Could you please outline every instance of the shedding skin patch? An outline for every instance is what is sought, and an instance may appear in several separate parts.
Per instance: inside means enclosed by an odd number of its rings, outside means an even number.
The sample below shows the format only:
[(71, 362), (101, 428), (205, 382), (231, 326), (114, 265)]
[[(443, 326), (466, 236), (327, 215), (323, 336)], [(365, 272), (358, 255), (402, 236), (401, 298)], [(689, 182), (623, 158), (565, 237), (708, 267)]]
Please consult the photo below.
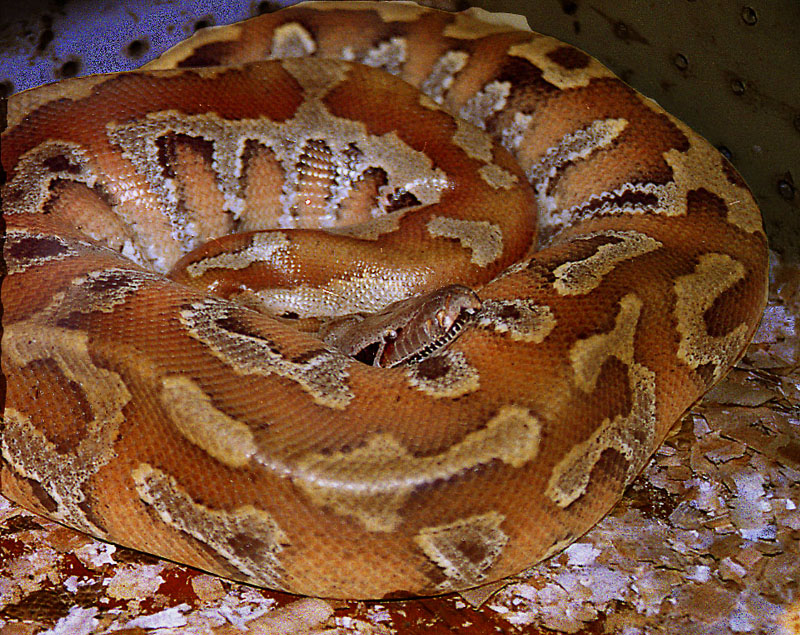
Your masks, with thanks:
[(701, 365), (713, 364), (715, 368), (710, 383), (717, 382), (732, 361), (736, 359), (746, 342), (748, 331), (748, 324), (742, 323), (725, 335), (717, 336), (709, 335), (704, 316), (720, 295), (745, 277), (745, 268), (743, 264), (726, 254), (718, 253), (708, 253), (701, 256), (693, 273), (680, 277), (675, 281), (677, 330), (681, 337), (678, 349), (678, 357), (691, 368), (696, 369)]
[[(46, 424), (35, 420), (32, 415), (7, 406), (3, 414), (4, 430), (0, 443), (3, 457), (15, 472), (40, 484), (57, 506), (49, 516), (84, 531), (103, 536), (106, 532), (88, 507), (85, 485), (97, 471), (114, 458), (113, 446), (124, 417), (122, 411), (132, 398), (119, 374), (97, 367), (88, 351), (88, 337), (86, 333), (25, 322), (21, 322), (5, 327), (3, 335), (3, 353), (11, 366), (21, 368), (39, 362), (49, 363), (62, 377), (62, 383), (80, 387), (86, 407), (78, 438), (73, 440), (69, 452), (63, 452), (45, 435)], [(49, 396), (46, 392), (31, 399), (45, 405)], [(36, 394), (40, 388), (31, 386), (30, 390)]]
[(288, 590), (291, 586), (280, 563), (279, 555), (290, 543), (285, 533), (271, 515), (250, 505), (239, 507), (233, 510), (215, 510), (196, 502), (180, 485), (174, 477), (145, 463), (141, 464), (130, 473), (138, 494), (143, 503), (153, 509), (165, 524), (192, 536), (209, 547), (253, 583), (273, 589)]
[(353, 360), (333, 350), (321, 349), (302, 362), (296, 362), (286, 358), (267, 337), (252, 334), (247, 330), (248, 319), (263, 319), (262, 315), (238, 307), (232, 303), (210, 298), (194, 304), (181, 311), (179, 318), (190, 336), (208, 347), (213, 354), (240, 375), (282, 376), (298, 384), (317, 404), (339, 410), (344, 409), (355, 396), (347, 385), (347, 368)]
[(293, 482), (304, 491), (315, 504), (329, 507), (338, 514), (356, 517), (369, 532), (393, 532), (402, 521), (401, 508), (415, 489), (438, 481), (455, 479), (495, 460), (499, 460), (513, 467), (521, 467), (538, 455), (541, 426), (525, 407), (506, 405), (482, 428), (466, 435), (464, 439), (438, 454), (418, 457), (411, 454), (399, 440), (390, 434), (375, 434), (363, 445), (354, 449), (323, 454), (311, 453), (298, 461), (298, 471)]
[(470, 249), (472, 253), (470, 261), (480, 267), (484, 267), (494, 262), (503, 254), (503, 237), (499, 226), (487, 221), (476, 221), (456, 219), (442, 216), (432, 216), (427, 225), (428, 233), (433, 237), (440, 237), (458, 240), (464, 248)]
[(581, 238), (586, 240), (598, 237), (618, 238), (620, 242), (607, 243), (599, 246), (594, 254), (584, 259), (565, 263), (554, 269), (555, 280), (553, 286), (561, 296), (582, 295), (587, 294), (598, 287), (606, 275), (614, 270), (618, 264), (656, 250), (662, 247), (661, 242), (641, 232), (608, 230), (586, 234)]
[(438, 586), (442, 590), (466, 587), (479, 584), (485, 580), (492, 566), (500, 556), (510, 538), (501, 528), (504, 518), (502, 514), (493, 511), (485, 514), (476, 515), (445, 524), (421, 529), (413, 539), (423, 552), (441, 571), (448, 580)]
[(595, 335), (575, 343), (569, 351), (577, 387), (587, 394), (604, 388), (597, 383), (603, 364), (612, 357), (626, 364), (632, 404), (628, 413), (605, 419), (586, 440), (571, 448), (553, 470), (545, 494), (559, 507), (565, 508), (580, 498), (587, 490), (594, 467), (607, 450), (615, 451), (625, 462), (625, 486), (632, 481), (653, 449), (656, 429), (655, 373), (634, 360), (634, 339), (643, 302), (631, 293), (620, 300), (620, 309), (614, 329), (608, 333)]
[(477, 391), (480, 387), (480, 378), (476, 369), (468, 363), (463, 353), (445, 350), (418, 363), (409, 365), (407, 372), (408, 383), (420, 391), (434, 398), (456, 398)]
[(573, 69), (563, 66), (555, 61), (557, 57), (557, 51), (563, 47), (563, 43), (553, 38), (536, 34), (529, 41), (511, 46), (508, 51), (509, 56), (520, 57), (529, 61), (542, 71), (542, 78), (554, 86), (562, 90), (575, 89), (588, 86), (592, 79), (601, 78), (611, 78), (616, 77), (596, 59), (590, 58), (586, 67)]
[(267, 261), (276, 261), (280, 255), (288, 262), (288, 251), (291, 244), (286, 234), (281, 232), (253, 233), (248, 245), (242, 249), (221, 253), (215, 256), (204, 258), (187, 266), (186, 271), (191, 278), (199, 278), (212, 269), (218, 269), (239, 270), (249, 268), (254, 262)]
[(491, 329), (497, 333), (506, 334), (514, 341), (528, 342), (538, 344), (544, 341), (556, 326), (557, 321), (550, 307), (538, 304), (532, 299), (514, 299), (510, 300), (484, 300), (480, 312), (476, 319), (477, 325), (483, 328)]
[(233, 468), (245, 467), (257, 451), (254, 435), (248, 426), (215, 408), (208, 394), (189, 378), (182, 376), (169, 376), (161, 380), (162, 389), (159, 398), (172, 423), (182, 436), (222, 463)]
[(304, 284), (293, 288), (260, 290), (256, 294), (262, 306), (272, 315), (283, 315), (292, 313), (308, 317), (333, 318), (345, 316), (355, 313), (373, 313), (381, 310), (392, 303), (404, 300), (417, 294), (418, 290), (424, 286), (425, 278), (423, 272), (389, 272), (365, 264), (362, 271), (358, 274), (345, 279), (335, 278), (324, 285), (312, 285)]

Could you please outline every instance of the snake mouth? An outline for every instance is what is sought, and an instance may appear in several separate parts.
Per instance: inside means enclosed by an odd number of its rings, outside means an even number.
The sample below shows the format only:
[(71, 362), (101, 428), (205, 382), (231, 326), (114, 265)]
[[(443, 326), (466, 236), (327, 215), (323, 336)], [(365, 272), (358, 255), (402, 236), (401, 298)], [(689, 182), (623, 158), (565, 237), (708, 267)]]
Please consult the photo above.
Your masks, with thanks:
[(474, 319), (478, 312), (478, 309), (465, 307), (461, 309), (455, 319), (446, 331), (442, 335), (428, 343), (422, 348), (414, 353), (392, 363), (388, 368), (393, 368), (398, 366), (419, 363), (432, 356), (455, 341), (463, 331)]

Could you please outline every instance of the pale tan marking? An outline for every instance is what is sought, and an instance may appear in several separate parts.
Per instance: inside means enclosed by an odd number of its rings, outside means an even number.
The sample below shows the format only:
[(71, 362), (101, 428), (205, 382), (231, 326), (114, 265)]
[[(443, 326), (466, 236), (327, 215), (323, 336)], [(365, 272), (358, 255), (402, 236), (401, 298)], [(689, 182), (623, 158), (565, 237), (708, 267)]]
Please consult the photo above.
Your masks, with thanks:
[[(15, 323), (4, 328), (3, 337), (3, 352), (14, 365), (22, 367), (35, 361), (47, 360), (54, 362), (66, 378), (80, 387), (86, 397), (93, 414), (89, 427), (95, 434), (103, 434), (102, 429), (106, 426), (115, 429), (124, 420), (120, 410), (132, 399), (124, 382), (117, 373), (102, 368), (95, 364), (88, 349), (88, 335), (84, 332), (28, 321)], [(37, 322), (43, 317), (37, 316)]]
[(400, 221), (406, 213), (414, 209), (410, 207), (380, 215), (365, 222), (347, 226), (333, 227), (325, 228), (329, 233), (339, 235), (347, 236), (363, 240), (377, 240), (383, 235), (396, 231), (400, 226)]
[[(123, 255), (138, 263), (152, 261), (153, 265), (163, 271), (167, 270), (163, 263), (165, 253), (169, 255), (173, 245), (157, 245), (158, 239), (164, 241), (165, 236), (156, 232), (150, 233), (153, 229), (147, 221), (142, 222), (141, 217), (133, 221), (132, 216), (151, 205), (157, 204), (157, 200), (138, 177), (128, 172), (116, 173), (110, 177), (104, 172), (106, 157), (88, 155), (86, 150), (78, 144), (62, 141), (45, 141), (26, 153), (20, 160), (14, 180), (5, 186), (3, 193), (4, 200), (17, 187), (22, 197), (11, 209), (4, 209), (4, 214), (21, 213), (40, 213), (51, 197), (50, 186), (56, 181), (72, 182), (84, 185), (88, 192), (94, 192), (95, 188), (102, 189), (110, 207), (108, 215), (101, 215), (97, 218), (88, 218), (79, 210), (72, 210), (71, 221), (78, 226), (84, 225), (84, 233), (108, 245), (121, 246)], [(59, 159), (63, 156), (71, 166), (67, 169), (54, 172), (47, 169), (45, 163), (49, 159)], [(148, 254), (140, 253), (141, 244), (149, 246)], [(133, 236), (138, 232), (137, 245), (132, 242)], [(131, 236), (124, 236), (129, 228)], [(123, 236), (117, 234), (121, 229)]]
[(442, 104), (445, 95), (451, 86), (458, 72), (462, 70), (469, 60), (469, 54), (464, 51), (448, 51), (435, 62), (428, 76), (422, 83), (420, 87), (421, 92), (428, 96), (438, 104)]
[(551, 179), (555, 177), (558, 171), (565, 166), (585, 160), (599, 150), (606, 148), (623, 133), (629, 122), (623, 118), (611, 118), (594, 121), (586, 127), (567, 134), (549, 148), (542, 158), (527, 169), (527, 176), (535, 186), (540, 212), (550, 214), (549, 224), (564, 223), (558, 213), (561, 208), (557, 193), (548, 194)]
[(495, 224), (485, 221), (478, 221), (464, 220), (435, 215), (431, 217), (427, 224), (428, 233), (432, 236), (454, 239), (458, 240), (464, 248), (470, 249), (472, 253), (470, 261), (480, 267), (484, 267), (494, 262), (503, 254), (503, 237), (499, 227)]
[(630, 122), (623, 118), (609, 118), (596, 120), (584, 128), (568, 133), (551, 146), (540, 160), (529, 168), (528, 173), (529, 178), (537, 185), (537, 190), (546, 190), (550, 179), (554, 177), (558, 169), (569, 163), (575, 163), (588, 157), (599, 150), (607, 147), (621, 135)]
[(409, 365), (406, 371), (409, 383), (418, 390), (434, 398), (446, 398), (451, 399), (475, 392), (480, 389), (480, 378), (476, 369), (468, 363), (463, 353), (446, 350), (417, 363)]
[[(327, 59), (285, 58), (278, 62), (301, 86), (306, 95), (307, 99), (317, 100), (323, 97), (340, 83), (346, 79), (350, 66), (345, 63)], [(298, 110), (303, 108), (302, 103)], [(321, 106), (315, 106), (315, 110)]]
[(457, 131), (452, 138), (454, 144), (464, 150), (469, 157), (486, 163), (477, 170), (479, 174), (493, 189), (509, 189), (518, 183), (517, 177), (494, 163), (493, 146), (491, 137), (479, 128), (463, 120), (457, 119)]
[(194, 279), (200, 277), (211, 269), (220, 269), (237, 270), (249, 268), (254, 262), (267, 261), (276, 261), (279, 255), (283, 261), (288, 262), (288, 250), (291, 243), (285, 233), (276, 231), (272, 232), (253, 234), (249, 244), (240, 250), (222, 253), (194, 262), (186, 267), (187, 274)]
[(258, 337), (245, 333), (236, 332), (222, 325), (238, 319), (246, 320), (249, 315), (263, 317), (255, 313), (212, 297), (194, 304), (180, 313), (180, 320), (190, 336), (206, 345), (213, 354), (239, 374), (267, 376), (274, 374), (291, 380), (300, 386), (317, 404), (339, 410), (344, 409), (355, 396), (347, 385), (347, 368), (353, 361), (336, 351), (321, 349), (305, 361), (295, 362), (283, 356), (266, 337)]
[(676, 150), (672, 150), (665, 154), (665, 159), (674, 172), (674, 181), (680, 185), (678, 195), (685, 202), (685, 195), (690, 191), (703, 188), (710, 191), (723, 200), (727, 208), (726, 221), (746, 232), (763, 235), (763, 225), (761, 215), (751, 192), (746, 188), (731, 182), (722, 169), (710, 169), (709, 166), (722, 166), (723, 160), (722, 155), (699, 135), (674, 117), (667, 115), (670, 119), (690, 141), (690, 149), (685, 155)]
[(709, 336), (703, 315), (723, 293), (744, 277), (745, 269), (743, 264), (726, 254), (718, 253), (708, 253), (700, 256), (699, 261), (693, 273), (677, 278), (675, 282), (677, 330), (681, 337), (678, 349), (678, 357), (691, 368), (695, 369), (704, 364), (713, 364), (715, 367), (711, 382), (718, 380), (730, 362), (734, 361), (745, 343), (748, 332), (748, 324), (742, 323), (722, 336)]
[[(80, 145), (70, 142), (49, 140), (41, 143), (21, 156), (16, 164), (14, 178), (3, 186), (3, 198), (13, 198), (14, 206), (3, 206), (3, 215), (44, 213), (46, 203), (52, 198), (51, 185), (56, 181), (62, 180), (82, 183), (90, 189), (96, 184), (98, 179), (93, 160)], [(45, 166), (48, 160), (57, 157), (64, 157), (73, 168), (69, 170), (54, 171)]]
[(161, 380), (162, 390), (159, 396), (162, 405), (176, 429), (188, 440), (228, 467), (239, 468), (246, 466), (257, 451), (257, 447), (251, 430), (246, 424), (227, 415), (214, 407), (209, 395), (187, 376), (168, 376)]
[(478, 172), (482, 179), (494, 189), (509, 189), (515, 186), (518, 182), (518, 178), (510, 172), (495, 164), (488, 164), (478, 169)]
[(629, 294), (619, 300), (620, 309), (616, 319), (614, 328), (611, 332), (594, 335), (575, 342), (570, 349), (569, 356), (574, 373), (575, 384), (583, 391), (587, 393), (593, 392), (602, 366), (609, 357), (614, 357), (626, 364), (631, 365), (634, 359), (634, 339), (643, 302), (639, 297)]
[(301, 25), (295, 22), (291, 22), (282, 25), (276, 28), (273, 34), (273, 38), (270, 57), (274, 59), (288, 58), (298, 58), (315, 54), (316, 48), (316, 42), (310, 33)]
[[(686, 215), (687, 209), (686, 203), (689, 192), (700, 189), (704, 189), (721, 198), (728, 209), (727, 221), (749, 233), (763, 233), (762, 222), (756, 203), (748, 190), (730, 182), (721, 170), (709, 170), (708, 165), (721, 164), (722, 158), (718, 151), (689, 129), (672, 119), (692, 143), (687, 152), (671, 149), (662, 156), (672, 170), (673, 180), (665, 184), (645, 183), (625, 183), (616, 189), (587, 197), (585, 202), (556, 212), (561, 206), (559, 193), (552, 197), (539, 198), (540, 208), (550, 211), (550, 223), (565, 226), (571, 224), (575, 218), (586, 218), (607, 215), (627, 215), (651, 213), (669, 217)], [(655, 197), (656, 202), (649, 204), (619, 203), (618, 199), (631, 194)], [(596, 203), (606, 200), (600, 206)]]
[[(146, 194), (155, 200), (148, 206), (160, 211), (168, 223), (171, 239), (179, 244), (181, 250), (185, 253), (198, 246), (199, 242), (209, 237), (201, 236), (188, 210), (182, 210), (178, 184), (176, 178), (167, 177), (159, 161), (158, 139), (178, 134), (185, 134), (189, 136), (202, 136), (201, 132), (184, 119), (183, 115), (176, 113), (148, 113), (145, 117), (121, 124), (107, 126), (107, 134), (110, 142), (119, 147), (123, 157), (129, 161), (150, 187), (151, 191)], [(157, 270), (168, 270), (171, 264), (168, 259), (160, 255), (156, 256), (156, 248), (152, 247), (148, 256), (155, 256), (154, 265)]]
[(90, 96), (95, 88), (107, 81), (114, 81), (116, 77), (100, 74), (90, 76), (67, 79), (38, 87), (34, 90), (25, 90), (14, 94), (14, 99), (8, 99), (6, 126), (9, 130), (21, 123), (28, 114), (50, 102), (54, 102), (60, 99), (68, 99), (74, 101), (80, 101)]
[(113, 457), (107, 449), (112, 439), (104, 439), (98, 443), (84, 442), (67, 456), (60, 453), (30, 418), (13, 408), (6, 408), (3, 414), (4, 433), (0, 441), (1, 456), (13, 472), (22, 477), (37, 482), (44, 490), (57, 508), (47, 512), (49, 516), (87, 533), (105, 537), (106, 531), (90, 518), (84, 509), (86, 495), (83, 488), (87, 480), (101, 467)]
[(563, 47), (564, 43), (550, 37), (537, 35), (529, 41), (511, 46), (508, 51), (508, 55), (525, 58), (541, 70), (543, 79), (558, 88), (563, 90), (581, 88), (589, 85), (590, 81), (597, 78), (614, 78), (613, 73), (593, 58), (587, 56), (588, 67), (573, 69), (567, 69), (550, 59), (549, 54)]
[(368, 531), (387, 532), (395, 530), (401, 520), (401, 509), (415, 488), (441, 480), (452, 480), (494, 460), (499, 460), (513, 467), (521, 467), (538, 455), (541, 425), (526, 408), (506, 404), (484, 427), (468, 434), (462, 440), (439, 454), (416, 457), (396, 438), (389, 434), (376, 434), (367, 439), (365, 444), (352, 450), (326, 453), (310, 453), (298, 461), (298, 473), (293, 480), (315, 504), (331, 507), (338, 515), (354, 515)]
[[(60, 261), (77, 256), (79, 252), (72, 246), (71, 242), (54, 235), (35, 233), (19, 230), (11, 230), (6, 233), (3, 248), (3, 255), (8, 275), (21, 273), (30, 268), (41, 266), (51, 262)], [(39, 242), (43, 248), (48, 243), (53, 247), (50, 252), (37, 257), (31, 257), (27, 255), (17, 257), (15, 253), (26, 241)], [(52, 250), (56, 246), (61, 247), (58, 252)]]
[(511, 89), (511, 83), (507, 81), (493, 81), (486, 85), (466, 102), (459, 112), (459, 117), (468, 122), (482, 129), (485, 128), (485, 122), (489, 117), (505, 108)]
[(559, 507), (565, 508), (583, 496), (589, 485), (593, 467), (606, 450), (613, 450), (619, 453), (626, 462), (623, 489), (634, 479), (647, 457), (654, 449), (656, 426), (656, 399), (655, 392), (656, 376), (654, 372), (639, 363), (634, 362), (628, 365), (629, 384), (633, 403), (628, 415), (617, 415), (613, 420), (605, 419), (586, 442), (575, 444), (554, 468), (544, 493)]
[[(422, 528), (413, 539), (426, 556), (439, 567), (448, 580), (438, 586), (442, 590), (479, 584), (486, 579), (488, 572), (501, 554), (509, 540), (509, 536), (500, 528), (505, 519), (503, 515), (494, 511), (476, 515), (445, 524)], [(475, 560), (476, 551), (481, 556), (479, 560)]]
[(499, 33), (504, 33), (514, 31), (531, 31), (526, 18), (522, 15), (499, 12), (490, 12), (478, 7), (471, 7), (466, 10), (456, 14), (453, 22), (444, 29), (443, 34), (447, 37), (466, 40), (478, 39)]
[(495, 276), (494, 281), (495, 281), (514, 275), (527, 272), (531, 262), (530, 257), (511, 264), (505, 269), (500, 272)]
[(170, 70), (177, 69), (182, 61), (197, 49), (206, 45), (218, 42), (236, 41), (240, 34), (242, 29), (239, 24), (230, 24), (199, 29), (189, 38), (172, 47), (157, 58), (143, 65), (140, 70)]
[(513, 299), (509, 300), (485, 300), (476, 321), (477, 325), (483, 328), (490, 328), (496, 332), (503, 334), (507, 333), (514, 341), (528, 342), (537, 344), (542, 342), (556, 326), (557, 321), (550, 307), (538, 304), (532, 299)]
[[(253, 140), (272, 150), (285, 175), (281, 200), (283, 212), (278, 224), (287, 229), (298, 225), (291, 211), (297, 203), (298, 166), (306, 145), (297, 140), (326, 139), (331, 150), (336, 171), (340, 174), (320, 219), (320, 226), (333, 228), (337, 221), (340, 207), (362, 173), (369, 168), (382, 168), (388, 178), (371, 213), (376, 219), (386, 215), (390, 195), (400, 192), (409, 192), (423, 205), (436, 204), (451, 181), (443, 171), (434, 166), (426, 153), (412, 149), (393, 132), (379, 136), (369, 135), (362, 122), (332, 116), (320, 101), (321, 97), (343, 79), (348, 65), (330, 60), (291, 59), (280, 62), (304, 87), (308, 97), (290, 120), (280, 123), (264, 119), (226, 121), (214, 113), (193, 116), (169, 112), (151, 113), (139, 120), (111, 127), (108, 135), (151, 185), (161, 208), (172, 228), (173, 238), (181, 244), (184, 254), (212, 236), (203, 234), (195, 219), (181, 210), (174, 180), (165, 177), (158, 159), (157, 139), (163, 136), (182, 134), (203, 139), (213, 144), (213, 165), (225, 203), (222, 211), (231, 212), (236, 219), (245, 208), (240, 180), (244, 173), (242, 155), (246, 140)], [(366, 223), (340, 231), (359, 238), (372, 239), (395, 229), (403, 210), (397, 210), (389, 220)], [(354, 146), (360, 151), (360, 157), (355, 163), (351, 155)]]
[(457, 126), (456, 131), (452, 136), (452, 140), (455, 145), (463, 149), (468, 157), (487, 163), (493, 162), (492, 142), (491, 137), (485, 132), (476, 126), (469, 123), (461, 119), (456, 119)]
[(564, 509), (579, 498), (587, 491), (593, 467), (606, 450), (615, 450), (626, 460), (625, 481), (626, 485), (634, 478), (644, 459), (653, 449), (655, 434), (655, 372), (634, 360), (634, 338), (643, 302), (632, 293), (620, 299), (620, 310), (612, 332), (595, 335), (578, 341), (571, 347), (569, 356), (575, 375), (575, 384), (586, 393), (604, 389), (597, 382), (602, 366), (612, 356), (627, 365), (632, 406), (628, 413), (615, 416), (613, 420), (605, 419), (585, 442), (576, 444), (555, 467), (549, 480), (545, 493), (556, 504)]
[(310, 1), (297, 5), (306, 8), (312, 8), (316, 10), (330, 10), (334, 11), (345, 10), (357, 10), (377, 13), (384, 22), (412, 22), (416, 20), (422, 15), (431, 11), (413, 2), (385, 2), (374, 4), (366, 4), (359, 2), (341, 1), (343, 2), (317, 1)]
[[(112, 447), (124, 418), (122, 410), (133, 398), (121, 377), (116, 373), (96, 366), (88, 349), (88, 335), (83, 332), (39, 324), (28, 321), (5, 326), (2, 341), (4, 355), (12, 365), (21, 368), (35, 362), (52, 362), (66, 380), (81, 388), (91, 417), (83, 421), (84, 435), (68, 453), (60, 452), (41, 430), (38, 422), (14, 408), (7, 406), (3, 414), (4, 428), (0, 443), (4, 459), (23, 477), (37, 481), (59, 507), (50, 516), (98, 536), (106, 533), (87, 516), (84, 485), (98, 470), (114, 458)], [(45, 391), (39, 398), (43, 405), (52, 397)]]
[(643, 233), (634, 231), (620, 231), (609, 230), (586, 234), (580, 238), (588, 240), (597, 237), (615, 237), (622, 241), (600, 245), (594, 253), (582, 260), (567, 262), (554, 269), (555, 280), (553, 286), (562, 296), (587, 294), (598, 287), (605, 276), (616, 268), (618, 264), (656, 250), (662, 247), (662, 243)]
[[(140, 463), (131, 473), (138, 495), (143, 502), (154, 509), (164, 523), (177, 530), (187, 533), (208, 546), (254, 583), (274, 589), (283, 590), (291, 588), (290, 580), (286, 580), (278, 555), (290, 543), (288, 537), (271, 515), (250, 505), (241, 506), (233, 510), (215, 510), (201, 504), (191, 498), (174, 477), (146, 463)], [(237, 544), (236, 540), (242, 538), (242, 544)]]
[(144, 286), (150, 284), (164, 284), (163, 276), (151, 272), (112, 268), (97, 271), (72, 279), (67, 287), (54, 295), (50, 303), (37, 315), (37, 321), (46, 321), (52, 324), (68, 319), (71, 314), (79, 313), (88, 314), (95, 312), (110, 313), (129, 299), (131, 295)]
[(426, 94), (422, 92), (419, 93), (418, 103), (424, 108), (428, 110), (435, 111), (443, 111), (444, 109), (436, 101)]

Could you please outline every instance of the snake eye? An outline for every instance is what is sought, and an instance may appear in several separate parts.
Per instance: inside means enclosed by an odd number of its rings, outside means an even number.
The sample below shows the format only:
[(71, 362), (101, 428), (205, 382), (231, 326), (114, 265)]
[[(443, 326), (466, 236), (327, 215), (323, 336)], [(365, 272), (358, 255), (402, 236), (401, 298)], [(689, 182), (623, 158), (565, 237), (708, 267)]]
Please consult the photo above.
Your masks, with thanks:
[(442, 329), (446, 331), (450, 329), (454, 321), (449, 313), (445, 309), (441, 309), (436, 312), (435, 317), (437, 322)]

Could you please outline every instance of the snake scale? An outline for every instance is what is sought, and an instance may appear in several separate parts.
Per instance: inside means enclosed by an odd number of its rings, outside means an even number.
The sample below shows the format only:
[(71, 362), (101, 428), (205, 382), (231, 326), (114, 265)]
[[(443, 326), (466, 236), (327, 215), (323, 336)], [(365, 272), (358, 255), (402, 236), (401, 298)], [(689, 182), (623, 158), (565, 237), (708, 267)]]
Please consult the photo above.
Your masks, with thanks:
[(566, 547), (608, 512), (678, 419), (742, 354), (759, 321), (766, 295), (767, 247), (758, 206), (740, 176), (710, 144), (580, 50), (529, 30), (521, 18), (477, 9), (452, 14), (405, 3), (315, 2), (298, 5), (232, 25), (203, 30), (140, 70), (65, 80), (15, 95), (8, 103), (8, 127), (2, 138), (4, 246), (2, 369), (8, 384), (2, 423), (2, 493), (30, 510), (101, 538), (259, 586), (315, 596), (373, 598), (442, 593), (502, 579)]

